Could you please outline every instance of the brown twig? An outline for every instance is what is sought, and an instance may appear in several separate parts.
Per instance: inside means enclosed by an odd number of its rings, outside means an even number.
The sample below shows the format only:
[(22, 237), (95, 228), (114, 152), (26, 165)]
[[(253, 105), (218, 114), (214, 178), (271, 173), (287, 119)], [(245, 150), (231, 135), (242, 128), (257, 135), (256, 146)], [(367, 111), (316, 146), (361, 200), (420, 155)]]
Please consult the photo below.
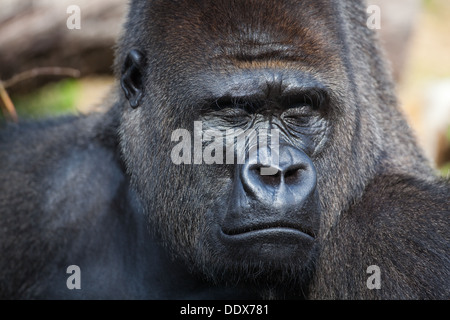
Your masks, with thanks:
[(71, 68), (53, 67), (44, 67), (40, 68), (34, 68), (30, 70), (25, 71), (16, 75), (9, 79), (4, 81), (0, 81), (0, 98), (6, 108), (1, 108), (5, 118), (11, 118), (13, 122), (18, 122), (18, 116), (16, 110), (12, 101), (9, 95), (6, 90), (6, 88), (13, 86), (19, 82), (23, 81), (27, 79), (43, 75), (58, 75), (71, 77), (78, 78), (80, 75), (80, 71), (76, 69)]
[(27, 79), (43, 75), (58, 75), (71, 77), (78, 78), (80, 75), (80, 71), (76, 69), (71, 68), (53, 67), (44, 67), (40, 68), (35, 68), (23, 72), (18, 74), (7, 80), (3, 81), (4, 88), (8, 88), (15, 85), (17, 83)]
[(16, 110), (12, 101), (8, 94), (2, 81), (0, 81), (0, 97), (6, 109), (1, 108), (5, 117), (6, 118), (10, 117), (14, 122), (18, 122), (18, 116)]

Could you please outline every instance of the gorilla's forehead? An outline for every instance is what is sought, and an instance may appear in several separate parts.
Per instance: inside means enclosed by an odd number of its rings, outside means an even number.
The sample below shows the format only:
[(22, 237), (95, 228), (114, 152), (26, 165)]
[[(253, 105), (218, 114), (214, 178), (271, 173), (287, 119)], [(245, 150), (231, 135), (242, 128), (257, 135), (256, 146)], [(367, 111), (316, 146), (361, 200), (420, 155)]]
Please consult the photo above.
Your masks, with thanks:
[(183, 56), (183, 61), (195, 59), (204, 61), (214, 57), (222, 59), (228, 58), (236, 63), (254, 61), (280, 60), (285, 61), (299, 61), (310, 64), (329, 60), (331, 52), (337, 52), (336, 19), (333, 19), (334, 11), (333, 1), (317, 0), (292, 1), (268, 0), (227, 0), (171, 1), (158, 0), (149, 2), (149, 7), (146, 11), (147, 17), (147, 26), (151, 37), (162, 47), (154, 48), (158, 50), (170, 51), (172, 56)]
[(212, 87), (219, 88), (228, 92), (233, 90), (233, 79), (237, 77), (242, 87), (242, 80), (249, 74), (247, 84), (251, 86), (251, 72), (257, 71), (260, 79), (279, 77), (283, 81), (295, 77), (299, 79), (306, 77), (331, 87), (345, 77), (342, 59), (342, 40), (338, 30), (341, 13), (340, 5), (331, 0), (219, 0), (177, 1), (155, 0), (146, 3), (146, 7), (138, 13), (145, 25), (144, 38), (136, 45), (140, 46), (145, 42), (149, 60), (154, 67), (151, 72), (152, 83), (157, 83), (161, 86), (182, 87), (196, 94), (188, 94), (197, 97), (210, 91)]

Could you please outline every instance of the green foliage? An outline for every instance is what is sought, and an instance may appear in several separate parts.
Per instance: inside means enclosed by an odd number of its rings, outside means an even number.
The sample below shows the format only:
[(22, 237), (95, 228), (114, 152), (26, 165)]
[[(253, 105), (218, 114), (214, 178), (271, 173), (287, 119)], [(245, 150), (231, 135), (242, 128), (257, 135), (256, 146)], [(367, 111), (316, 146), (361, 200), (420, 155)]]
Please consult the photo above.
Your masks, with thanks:
[(446, 177), (450, 177), (450, 162), (448, 162), (448, 163), (441, 167), (439, 170), (442, 176)]
[(422, 8), (426, 11), (432, 14), (437, 18), (445, 19), (447, 15), (446, 11), (447, 11), (449, 7), (449, 3), (448, 0), (422, 0)]
[(31, 118), (35, 119), (72, 113), (76, 113), (76, 107), (75, 109), (76, 100), (80, 93), (80, 85), (78, 81), (74, 79), (68, 79), (55, 83), (49, 84), (38, 90), (29, 94), (12, 98), (18, 114), (19, 118)]
[(423, 6), (424, 8), (428, 9), (434, 5), (434, 1), (432, 0), (422, 0)]

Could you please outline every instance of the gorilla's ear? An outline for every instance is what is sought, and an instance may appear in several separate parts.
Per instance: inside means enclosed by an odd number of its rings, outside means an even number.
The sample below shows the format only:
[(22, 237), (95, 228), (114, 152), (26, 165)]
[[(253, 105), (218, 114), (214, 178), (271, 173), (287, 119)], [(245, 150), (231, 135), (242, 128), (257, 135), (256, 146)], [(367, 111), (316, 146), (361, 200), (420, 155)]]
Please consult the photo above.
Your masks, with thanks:
[(128, 54), (122, 69), (121, 86), (132, 108), (137, 108), (139, 105), (143, 96), (143, 83), (142, 79), (146, 64), (144, 56), (139, 50), (133, 49)]

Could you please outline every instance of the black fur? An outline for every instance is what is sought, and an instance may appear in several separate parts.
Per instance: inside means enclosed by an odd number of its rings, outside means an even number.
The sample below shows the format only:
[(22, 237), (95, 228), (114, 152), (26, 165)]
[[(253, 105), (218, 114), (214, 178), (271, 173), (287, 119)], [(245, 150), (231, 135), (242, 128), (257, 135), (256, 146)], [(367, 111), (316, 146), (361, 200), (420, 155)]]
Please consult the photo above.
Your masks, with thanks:
[[(131, 299), (204, 298), (245, 298), (446, 299), (450, 298), (449, 224), (450, 202), (450, 184), (437, 176), (423, 155), (397, 106), (392, 83), (373, 32), (366, 27), (365, 4), (359, 1), (273, 1), (239, 0), (198, 1), (132, 0), (124, 34), (118, 44), (115, 67), (125, 93), (117, 86), (113, 91), (110, 111), (104, 114), (65, 118), (9, 126), (0, 132), (0, 298), (127, 298)], [(259, 106), (271, 114), (284, 112), (283, 105), (273, 103), (287, 89), (286, 85), (319, 88), (326, 97), (326, 104), (304, 116), (309, 121), (298, 136), (283, 136), (286, 142), (304, 151), (313, 162), (317, 172), (317, 193), (305, 208), (299, 208), (307, 217), (315, 210), (320, 216), (320, 227), (307, 258), (300, 258), (287, 247), (265, 252), (294, 255), (275, 260), (249, 253), (248, 259), (235, 257), (246, 254), (245, 245), (234, 253), (210, 235), (233, 198), (236, 177), (235, 165), (174, 165), (170, 158), (172, 131), (181, 128), (192, 130), (194, 121), (201, 119), (209, 127), (223, 126), (223, 110), (207, 111), (212, 102), (231, 93), (237, 96), (259, 95), (257, 101), (251, 99), (252, 115), (260, 113)], [(81, 291), (66, 288), (66, 267), (74, 264), (81, 267)], [(381, 269), (381, 289), (368, 290), (366, 268), (375, 264)], [(252, 201), (254, 212), (242, 211), (247, 214), (274, 215), (276, 210)]]

